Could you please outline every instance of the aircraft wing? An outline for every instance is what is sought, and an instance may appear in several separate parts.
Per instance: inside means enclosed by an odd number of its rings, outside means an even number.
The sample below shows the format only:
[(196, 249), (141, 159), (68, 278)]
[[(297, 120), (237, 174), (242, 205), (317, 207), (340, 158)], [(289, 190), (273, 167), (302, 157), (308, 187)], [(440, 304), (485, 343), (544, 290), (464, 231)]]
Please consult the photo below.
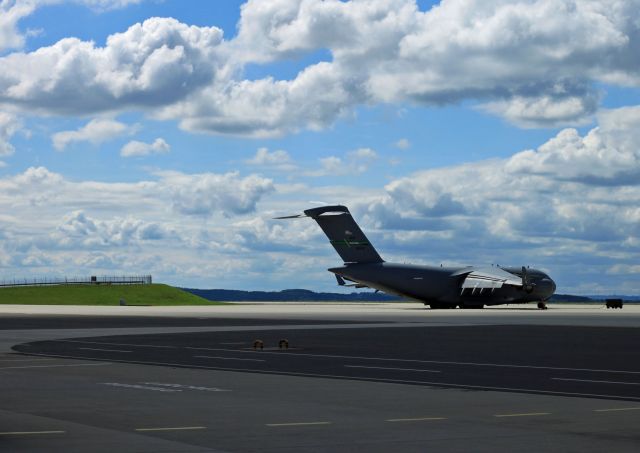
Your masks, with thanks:
[(455, 273), (454, 275), (466, 275), (461, 287), (463, 289), (498, 289), (505, 285), (522, 287), (522, 278), (509, 272), (497, 267), (492, 267), (490, 268), (468, 268)]

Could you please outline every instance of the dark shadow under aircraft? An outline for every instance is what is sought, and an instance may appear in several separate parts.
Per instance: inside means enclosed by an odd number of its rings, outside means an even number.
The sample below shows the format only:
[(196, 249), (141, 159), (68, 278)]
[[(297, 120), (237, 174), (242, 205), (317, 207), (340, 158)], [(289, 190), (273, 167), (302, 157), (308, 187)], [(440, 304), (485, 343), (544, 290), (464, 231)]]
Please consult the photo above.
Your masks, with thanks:
[(517, 268), (492, 266), (486, 267), (443, 267), (390, 263), (383, 260), (356, 223), (347, 207), (341, 205), (326, 206), (305, 210), (303, 214), (277, 218), (282, 219), (309, 217), (317, 221), (344, 262), (344, 266), (327, 269), (335, 275), (339, 285), (360, 288), (368, 287), (381, 291), (421, 301), (433, 308), (482, 308), (486, 305), (493, 305), (538, 302), (539, 308), (546, 308), (545, 301), (552, 296), (556, 288), (554, 281), (542, 271), (525, 267)]

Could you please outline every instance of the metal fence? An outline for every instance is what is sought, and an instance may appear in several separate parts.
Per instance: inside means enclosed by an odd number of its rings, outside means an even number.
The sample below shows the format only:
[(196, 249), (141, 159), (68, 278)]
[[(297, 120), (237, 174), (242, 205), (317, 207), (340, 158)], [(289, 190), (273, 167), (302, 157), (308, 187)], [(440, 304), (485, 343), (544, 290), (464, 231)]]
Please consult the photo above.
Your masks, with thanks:
[(0, 287), (38, 286), (61, 285), (143, 285), (152, 283), (152, 275), (141, 275), (139, 276), (101, 276), (79, 277), (47, 277), (24, 279), (0, 280)]

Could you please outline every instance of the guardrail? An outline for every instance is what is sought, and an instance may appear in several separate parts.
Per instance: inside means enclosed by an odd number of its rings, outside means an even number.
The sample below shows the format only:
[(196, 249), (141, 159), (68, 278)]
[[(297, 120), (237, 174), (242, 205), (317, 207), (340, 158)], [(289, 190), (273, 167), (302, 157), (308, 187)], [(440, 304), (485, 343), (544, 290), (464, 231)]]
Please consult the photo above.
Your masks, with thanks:
[(142, 275), (140, 276), (101, 276), (79, 277), (60, 277), (62, 278), (49, 277), (25, 279), (0, 280), (0, 288), (5, 287), (38, 286), (63, 285), (143, 285), (152, 283), (152, 275)]

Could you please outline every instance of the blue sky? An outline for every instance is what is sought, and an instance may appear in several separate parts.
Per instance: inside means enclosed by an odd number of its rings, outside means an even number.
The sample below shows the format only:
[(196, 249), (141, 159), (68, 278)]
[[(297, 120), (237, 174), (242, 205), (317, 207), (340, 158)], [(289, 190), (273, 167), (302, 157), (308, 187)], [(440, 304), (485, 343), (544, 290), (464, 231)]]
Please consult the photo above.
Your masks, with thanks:
[(296, 213), (318, 203), (347, 203), (385, 259), (425, 263), (530, 265), (545, 269), (557, 280), (559, 291), (583, 294), (640, 293), (640, 133), (640, 61), (636, 1), (617, 1), (609, 7), (586, 1), (478, 1), (415, 2), (408, 0), (329, 2), (279, 0), (207, 2), (191, 1), (95, 0), (59, 1), (4, 0), (0, 8), (0, 278), (151, 272), (157, 280), (182, 286), (258, 289), (305, 288), (334, 291), (334, 281), (325, 270), (339, 260), (313, 222), (274, 222), (273, 216)]

